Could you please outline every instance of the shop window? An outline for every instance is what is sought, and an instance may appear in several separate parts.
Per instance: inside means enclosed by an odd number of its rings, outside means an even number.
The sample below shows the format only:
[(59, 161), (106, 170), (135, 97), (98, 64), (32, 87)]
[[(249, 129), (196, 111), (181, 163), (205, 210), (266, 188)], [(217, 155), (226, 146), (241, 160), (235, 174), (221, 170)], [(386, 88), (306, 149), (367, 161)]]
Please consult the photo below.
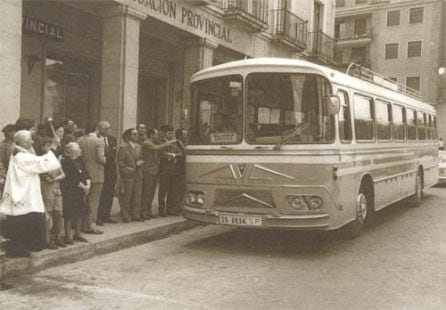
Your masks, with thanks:
[(420, 41), (415, 41), (411, 42), (408, 42), (408, 57), (419, 57), (421, 56), (421, 52), (422, 42)]
[(72, 120), (82, 127), (86, 125), (90, 119), (90, 113), (93, 76), (93, 65), (84, 63), (78, 61), (52, 57), (45, 58), (45, 75), (44, 98), (44, 115), (53, 117), (54, 119), (62, 121), (68, 119)]
[(406, 80), (406, 86), (412, 89), (419, 91), (420, 89), (420, 78), (419, 76), (415, 76), (413, 77), (407, 77)]
[(400, 24), (400, 11), (398, 10), (394, 11), (388, 11), (387, 14), (387, 26), (395, 26)]
[(409, 22), (410, 24), (421, 23), (423, 22), (423, 18), (424, 8), (422, 7), (418, 8), (411, 8), (410, 11)]
[(398, 58), (398, 43), (393, 43), (391, 44), (386, 44), (385, 47), (385, 59), (394, 59)]

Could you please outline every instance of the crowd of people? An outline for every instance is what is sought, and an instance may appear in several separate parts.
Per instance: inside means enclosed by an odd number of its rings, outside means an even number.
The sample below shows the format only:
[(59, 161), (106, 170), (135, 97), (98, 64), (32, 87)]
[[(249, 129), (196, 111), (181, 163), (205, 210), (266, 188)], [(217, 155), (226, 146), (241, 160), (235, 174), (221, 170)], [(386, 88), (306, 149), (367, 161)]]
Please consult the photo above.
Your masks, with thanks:
[(118, 197), (122, 222), (127, 223), (133, 221), (143, 222), (154, 217), (152, 205), (158, 186), (158, 216), (179, 215), (180, 206), (185, 194), (185, 157), (187, 132), (181, 128), (176, 130), (168, 125), (149, 129), (143, 124), (125, 130), (122, 134), (122, 142), (118, 148), (118, 139), (111, 134), (110, 122), (102, 121), (88, 126), (83, 130), (79, 129), (73, 121), (58, 122), (48, 118), (36, 128), (33, 120), (23, 118), (19, 118), (15, 124), (8, 124), (2, 130), (5, 137), (0, 144), (0, 213), (6, 215), (6, 220), (2, 228), (2, 233), (9, 241), (5, 252), (12, 256), (29, 256), (31, 251), (38, 251), (44, 248), (55, 249), (72, 244), (76, 241), (89, 242), (84, 234), (100, 234), (104, 233), (97, 227), (119, 222), (110, 216), (114, 197)]

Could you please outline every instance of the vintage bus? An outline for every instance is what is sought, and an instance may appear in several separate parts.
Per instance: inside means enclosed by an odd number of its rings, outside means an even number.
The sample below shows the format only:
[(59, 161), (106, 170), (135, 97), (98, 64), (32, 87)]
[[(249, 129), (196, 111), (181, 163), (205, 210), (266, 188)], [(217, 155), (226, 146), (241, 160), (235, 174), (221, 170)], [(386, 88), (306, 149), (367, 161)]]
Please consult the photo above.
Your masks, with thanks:
[(369, 81), (303, 60), (259, 58), (231, 62), (200, 71), (191, 78), (190, 135), (186, 163), (187, 189), (183, 213), (187, 219), (206, 223), (263, 228), (287, 229), (334, 230), (344, 226), (349, 235), (356, 236), (377, 211), (408, 196), (414, 205), (422, 199), (423, 189), (436, 184), (438, 174), (438, 148), (435, 110), (432, 106), (417, 99), (410, 91), (377, 75), (368, 75)]

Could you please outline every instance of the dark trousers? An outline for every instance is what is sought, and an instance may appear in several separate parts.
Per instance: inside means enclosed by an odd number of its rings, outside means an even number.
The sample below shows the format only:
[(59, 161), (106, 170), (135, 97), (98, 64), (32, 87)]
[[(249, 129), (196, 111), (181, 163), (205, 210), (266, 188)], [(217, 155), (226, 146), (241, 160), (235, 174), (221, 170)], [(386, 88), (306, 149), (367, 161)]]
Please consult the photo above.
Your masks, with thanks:
[(159, 204), (159, 215), (165, 215), (173, 212), (175, 201), (174, 192), (174, 188), (176, 175), (166, 174), (161, 174), (159, 180), (158, 202)]
[(159, 177), (158, 175), (146, 174), (143, 177), (142, 203), (141, 204), (141, 217), (143, 217), (148, 218), (152, 216), (152, 205), (155, 193), (155, 192)]
[(24, 215), (16, 216), (7, 216), (6, 225), (7, 232), (6, 237), (10, 239), (10, 243), (8, 246), (7, 251), (13, 252), (16, 251), (38, 251), (46, 248), (46, 237), (45, 214), (33, 212)]
[(121, 214), (124, 220), (136, 219), (140, 218), (141, 196), (142, 184), (142, 180), (140, 176), (136, 176), (131, 178), (122, 178), (121, 181), (122, 192), (120, 193), (119, 202), (121, 210)]
[(111, 217), (111, 210), (113, 202), (115, 190), (115, 186), (117, 177), (116, 176), (116, 172), (113, 171), (109, 172), (105, 171), (103, 187), (101, 194), (99, 207), (97, 216), (98, 220), (105, 222)]

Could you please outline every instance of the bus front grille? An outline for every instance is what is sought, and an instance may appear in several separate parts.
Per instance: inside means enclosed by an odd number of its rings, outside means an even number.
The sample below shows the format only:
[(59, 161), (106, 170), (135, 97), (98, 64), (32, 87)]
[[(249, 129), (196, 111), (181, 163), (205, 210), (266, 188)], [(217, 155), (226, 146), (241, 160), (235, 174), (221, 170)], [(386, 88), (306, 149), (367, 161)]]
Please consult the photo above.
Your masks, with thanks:
[(219, 211), (236, 212), (253, 213), (266, 214), (271, 212), (274, 208), (274, 204), (271, 192), (262, 190), (237, 190), (217, 189), (215, 195), (215, 209)]

